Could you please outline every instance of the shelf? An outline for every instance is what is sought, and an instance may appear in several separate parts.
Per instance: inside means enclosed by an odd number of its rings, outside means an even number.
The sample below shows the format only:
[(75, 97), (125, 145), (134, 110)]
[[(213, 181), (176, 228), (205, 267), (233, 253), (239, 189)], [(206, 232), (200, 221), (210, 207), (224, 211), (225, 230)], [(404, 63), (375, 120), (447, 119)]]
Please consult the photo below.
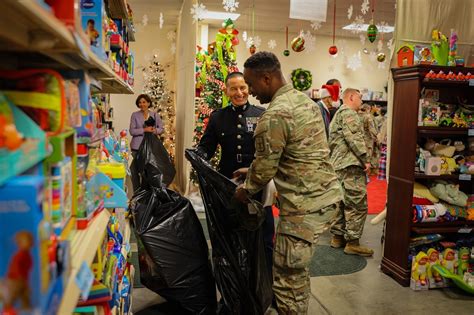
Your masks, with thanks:
[(125, 0), (108, 0), (110, 14), (113, 19), (127, 19), (128, 21), (128, 14), (127, 7), (125, 3)]
[(472, 230), (468, 232), (466, 231), (463, 233), (472, 233), (474, 230), (474, 221), (455, 221), (453, 222), (429, 223), (413, 223), (411, 228), (413, 232), (420, 234), (445, 233), (459, 233), (460, 229), (466, 228)]
[(19, 52), (17, 63), (27, 67), (49, 67), (55, 69), (70, 69), (74, 70), (81, 69), (88, 70), (90, 74), (102, 82), (102, 93), (134, 94), (132, 88), (121, 78), (103, 61), (93, 53), (89, 47), (82, 42), (78, 35), (70, 31), (63, 23), (42, 7), (34, 0), (3, 0), (0, 12), (0, 50), (4, 52)]
[(424, 135), (435, 136), (457, 136), (455, 135), (463, 136), (467, 136), (469, 131), (469, 128), (462, 128), (448, 127), (426, 126), (418, 126), (418, 134)]
[(415, 173), (414, 176), (415, 179), (426, 179), (445, 180), (456, 180), (469, 181), (472, 179), (467, 179), (460, 178), (460, 175), (470, 175), (468, 174), (460, 174), (440, 175), (427, 175), (423, 173)]
[(97, 249), (101, 242), (105, 234), (106, 228), (110, 215), (107, 210), (104, 210), (96, 216), (90, 224), (88, 228), (84, 230), (77, 230), (71, 239), (71, 273), (65, 287), (63, 296), (58, 314), (71, 314), (76, 306), (79, 298), (80, 292), (75, 280), (77, 273), (83, 262), (84, 262), (89, 266), (91, 265), (96, 254)]
[[(422, 82), (423, 82), (423, 85), (435, 86), (444, 87), (474, 87), (474, 86), (470, 85), (468, 81), (445, 80), (442, 80), (430, 79), (424, 78)], [(461, 69), (457, 69), (455, 70), (461, 71), (463, 70)]]

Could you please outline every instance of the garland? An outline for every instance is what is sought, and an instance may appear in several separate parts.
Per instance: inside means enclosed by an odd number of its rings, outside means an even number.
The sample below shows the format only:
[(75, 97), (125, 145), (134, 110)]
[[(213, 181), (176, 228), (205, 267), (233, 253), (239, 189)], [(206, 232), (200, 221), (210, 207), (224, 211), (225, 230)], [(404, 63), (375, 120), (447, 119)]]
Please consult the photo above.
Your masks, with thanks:
[(291, 77), (292, 82), (294, 88), (300, 91), (304, 91), (309, 89), (312, 85), (312, 75), (310, 71), (299, 68), (294, 70), (293, 71)]

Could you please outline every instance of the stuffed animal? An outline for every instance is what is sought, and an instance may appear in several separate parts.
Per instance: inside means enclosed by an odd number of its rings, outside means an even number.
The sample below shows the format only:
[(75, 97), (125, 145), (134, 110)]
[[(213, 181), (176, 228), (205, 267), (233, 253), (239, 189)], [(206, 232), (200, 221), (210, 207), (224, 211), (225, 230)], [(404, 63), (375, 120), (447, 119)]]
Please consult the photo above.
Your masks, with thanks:
[(451, 204), (460, 206), (465, 207), (467, 203), (468, 197), (465, 193), (459, 190), (459, 185), (457, 185), (443, 181), (436, 181), (430, 189), (430, 191), (434, 196)]
[(470, 258), (470, 252), (469, 248), (465, 247), (463, 247), (459, 249), (458, 256), (459, 261), (458, 264), (458, 275), (459, 275), (463, 276), (465, 272), (469, 271), (468, 270)]

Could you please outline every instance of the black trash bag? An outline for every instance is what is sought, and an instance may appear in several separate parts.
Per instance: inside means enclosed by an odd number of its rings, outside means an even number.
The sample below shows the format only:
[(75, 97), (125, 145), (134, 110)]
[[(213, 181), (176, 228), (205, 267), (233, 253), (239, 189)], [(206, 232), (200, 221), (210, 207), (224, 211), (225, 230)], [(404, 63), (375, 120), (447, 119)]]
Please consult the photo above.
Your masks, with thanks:
[(171, 162), (169, 154), (159, 139), (153, 133), (145, 132), (143, 139), (136, 156), (132, 163), (136, 163), (138, 173), (141, 177), (142, 185), (143, 187), (143, 174), (152, 171), (154, 174), (145, 174), (150, 180), (154, 177), (154, 181), (148, 181), (149, 185), (157, 186), (158, 182), (163, 183), (166, 187), (173, 181), (176, 171), (172, 162)]
[(151, 170), (144, 172), (142, 185), (138, 191), (134, 194), (129, 207), (133, 216), (133, 220), (138, 243), (140, 277), (142, 284), (171, 302), (177, 304), (183, 308), (182, 314), (216, 314), (216, 293), (215, 284), (209, 260), (208, 248), (202, 227), (189, 200), (171, 190), (163, 188), (160, 182), (161, 177), (157, 169), (150, 165)]
[(262, 228), (262, 223), (264, 219), (264, 211), (261, 205), (253, 199), (248, 207), (234, 200), (233, 195), (237, 185), (221, 174), (215, 171), (209, 163), (200, 157), (195, 150), (187, 149), (185, 153), (186, 158), (190, 161), (197, 174), (199, 184), (205, 207), (207, 223), (212, 247), (213, 268), (217, 286), (222, 296), (223, 307), (219, 314), (240, 314), (244, 315), (263, 314), (271, 304), (272, 296), (272, 282), (266, 264)]

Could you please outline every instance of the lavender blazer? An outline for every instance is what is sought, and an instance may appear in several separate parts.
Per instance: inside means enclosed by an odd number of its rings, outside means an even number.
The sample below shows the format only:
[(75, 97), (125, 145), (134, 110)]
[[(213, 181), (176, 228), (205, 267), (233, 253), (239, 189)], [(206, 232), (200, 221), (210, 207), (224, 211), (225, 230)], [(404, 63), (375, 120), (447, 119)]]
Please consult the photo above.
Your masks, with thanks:
[[(138, 150), (142, 141), (144, 133), (143, 127), (144, 125), (144, 116), (142, 110), (134, 112), (131, 117), (130, 122), (130, 126), (129, 131), (132, 137), (131, 141), (130, 146), (132, 150)], [(163, 127), (163, 123), (159, 115), (155, 112), (149, 111), (149, 115), (153, 117), (156, 121), (155, 134), (157, 135), (162, 133), (164, 129)]]

